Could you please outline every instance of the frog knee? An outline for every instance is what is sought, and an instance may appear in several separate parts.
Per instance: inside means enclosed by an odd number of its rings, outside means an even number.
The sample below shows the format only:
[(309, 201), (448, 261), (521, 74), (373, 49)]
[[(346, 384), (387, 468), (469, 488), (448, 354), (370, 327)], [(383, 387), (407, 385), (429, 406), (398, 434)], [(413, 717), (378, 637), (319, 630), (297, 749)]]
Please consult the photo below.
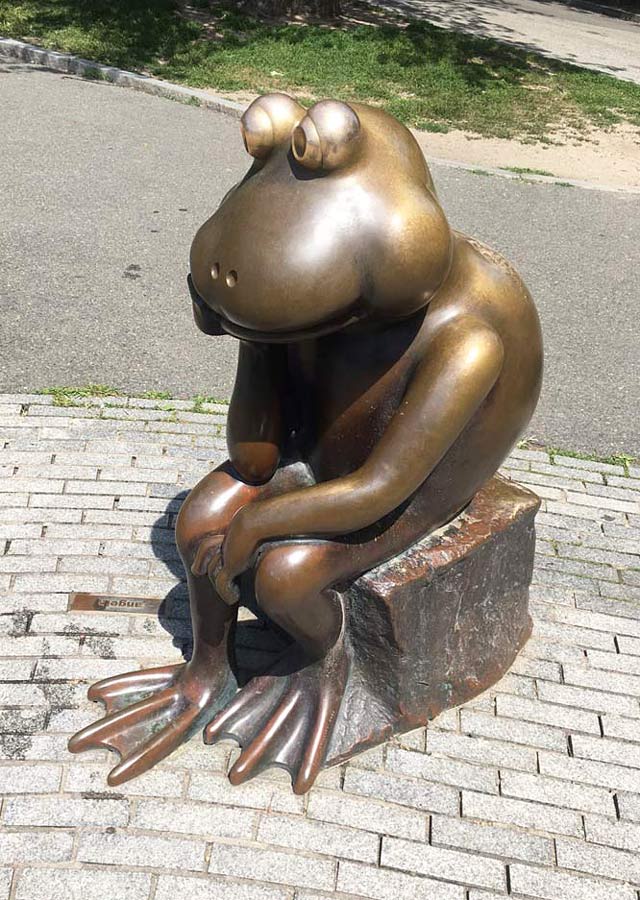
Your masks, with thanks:
[(193, 496), (195, 489), (189, 493), (181, 507), (176, 522), (175, 533), (176, 545), (181, 556), (186, 560), (190, 560), (205, 529), (201, 514), (198, 509), (198, 504), (194, 502)]
[(300, 544), (277, 547), (268, 551), (262, 558), (256, 570), (255, 581), (255, 594), (258, 605), (267, 615), (277, 621), (281, 621), (294, 608), (315, 597), (324, 585), (318, 585), (317, 549), (311, 545)]
[(200, 541), (203, 537), (213, 534), (223, 534), (236, 510), (250, 499), (248, 486), (231, 477), (226, 471), (218, 470), (209, 474), (197, 484), (184, 501), (177, 517), (175, 534), (177, 547), (184, 561), (191, 562)]

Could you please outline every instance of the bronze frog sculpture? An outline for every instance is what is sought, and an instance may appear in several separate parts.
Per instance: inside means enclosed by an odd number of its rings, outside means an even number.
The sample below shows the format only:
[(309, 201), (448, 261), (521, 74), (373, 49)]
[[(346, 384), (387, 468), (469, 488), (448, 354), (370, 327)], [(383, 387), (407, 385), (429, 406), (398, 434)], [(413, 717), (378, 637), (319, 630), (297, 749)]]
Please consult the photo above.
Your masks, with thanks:
[[(502, 463), (532, 415), (540, 390), (542, 355), (539, 321), (530, 296), (516, 272), (494, 251), (449, 228), (419, 146), (406, 128), (378, 108), (327, 100), (306, 109), (282, 93), (258, 98), (242, 116), (243, 139), (254, 164), (197, 234), (192, 244), (190, 285), (196, 322), (206, 334), (231, 334), (240, 341), (237, 376), (228, 416), (229, 461), (208, 475), (191, 491), (178, 516), (176, 539), (187, 573), (194, 637), (194, 654), (188, 663), (130, 673), (99, 682), (88, 695), (105, 703), (109, 715), (71, 738), (73, 752), (105, 745), (122, 755), (108, 780), (114, 786), (147, 770), (204, 725), (205, 742), (232, 737), (244, 748), (230, 773), (232, 783), (241, 783), (272, 764), (288, 769), (297, 793), (308, 791), (323, 764), (349, 676), (351, 655), (345, 635), (344, 590), (361, 574), (398, 555), (462, 511)], [(251, 569), (257, 606), (294, 639), (276, 667), (238, 690), (228, 653), (240, 595), (238, 578)]]

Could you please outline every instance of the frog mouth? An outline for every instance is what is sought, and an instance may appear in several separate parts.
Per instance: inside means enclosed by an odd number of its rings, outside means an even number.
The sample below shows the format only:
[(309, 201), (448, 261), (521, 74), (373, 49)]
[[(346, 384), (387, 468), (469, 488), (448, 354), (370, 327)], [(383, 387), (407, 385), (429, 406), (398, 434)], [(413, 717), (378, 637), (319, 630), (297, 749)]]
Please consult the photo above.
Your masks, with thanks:
[(187, 281), (193, 302), (207, 309), (207, 313), (215, 318), (221, 330), (231, 336), (241, 340), (265, 343), (290, 343), (296, 341), (320, 337), (348, 327), (363, 318), (364, 314), (360, 297), (347, 306), (347, 310), (339, 316), (311, 326), (285, 331), (263, 331), (249, 328), (237, 324), (211, 308), (198, 293), (190, 274)]

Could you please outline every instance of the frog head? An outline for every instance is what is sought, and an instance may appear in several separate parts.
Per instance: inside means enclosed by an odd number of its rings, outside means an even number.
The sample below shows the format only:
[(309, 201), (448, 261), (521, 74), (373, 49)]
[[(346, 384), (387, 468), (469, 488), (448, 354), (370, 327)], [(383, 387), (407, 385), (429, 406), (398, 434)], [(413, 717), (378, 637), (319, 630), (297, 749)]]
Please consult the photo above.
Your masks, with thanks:
[(197, 323), (208, 333), (229, 333), (241, 339), (272, 342), (298, 340), (325, 334), (367, 318), (383, 320), (407, 317), (428, 304), (450, 269), (453, 237), (435, 194), (429, 171), (421, 151), (410, 131), (382, 110), (325, 99), (306, 110), (286, 94), (269, 94), (256, 99), (242, 116), (242, 133), (246, 150), (254, 161), (244, 178), (228, 192), (214, 215), (199, 229), (192, 244), (190, 283)]

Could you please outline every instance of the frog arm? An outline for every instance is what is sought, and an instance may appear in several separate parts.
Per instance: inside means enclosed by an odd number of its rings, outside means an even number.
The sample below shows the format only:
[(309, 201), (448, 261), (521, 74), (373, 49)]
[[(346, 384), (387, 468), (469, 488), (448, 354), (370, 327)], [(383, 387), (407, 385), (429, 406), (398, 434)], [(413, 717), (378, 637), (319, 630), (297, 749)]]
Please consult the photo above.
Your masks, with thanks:
[(395, 509), (414, 493), (443, 457), (488, 395), (501, 371), (504, 353), (501, 339), (491, 328), (476, 319), (466, 318), (443, 326), (431, 338), (426, 346), (423, 360), (414, 374), (402, 402), (383, 435), (364, 464), (347, 476), (254, 503), (237, 524), (249, 530), (249, 540), (255, 545), (266, 539), (291, 536), (328, 536), (352, 532), (367, 527)]
[(285, 418), (282, 407), (286, 393), (285, 378), (286, 364), (285, 349), (281, 346), (240, 342), (236, 379), (229, 410), (227, 424), (227, 442), (230, 460), (238, 475), (245, 481), (252, 483), (264, 483), (270, 479), (278, 466), (285, 437)]

